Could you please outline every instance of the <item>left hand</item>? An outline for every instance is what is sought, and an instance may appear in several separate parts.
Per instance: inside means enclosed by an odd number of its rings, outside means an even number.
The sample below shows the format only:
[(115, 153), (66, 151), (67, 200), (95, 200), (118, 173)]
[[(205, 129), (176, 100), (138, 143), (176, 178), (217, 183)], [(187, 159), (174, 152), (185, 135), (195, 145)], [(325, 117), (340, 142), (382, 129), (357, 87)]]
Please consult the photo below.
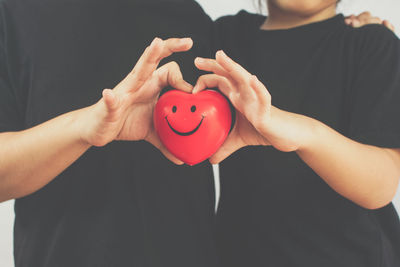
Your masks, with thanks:
[(193, 89), (194, 94), (206, 88), (218, 87), (223, 94), (227, 96), (237, 111), (236, 123), (232, 131), (225, 142), (215, 154), (209, 159), (212, 164), (218, 163), (240, 148), (249, 145), (271, 145), (281, 151), (288, 152), (297, 150), (309, 139), (310, 123), (311, 118), (281, 110), (275, 107), (271, 103), (271, 96), (266, 88), (257, 78), (231, 59), (222, 51), (218, 51), (215, 59), (196, 58), (195, 65), (201, 70), (212, 72), (214, 74), (207, 74), (200, 77)]
[(176, 62), (170, 62), (158, 68), (160, 61), (174, 53), (187, 51), (193, 46), (193, 41), (189, 38), (172, 38), (165, 40), (156, 37), (151, 44), (147, 47), (131, 72), (116, 86), (112, 89), (104, 89), (102, 98), (96, 103), (82, 110), (79, 117), (80, 118), (79, 129), (81, 140), (90, 145), (99, 146), (104, 146), (114, 140), (134, 141), (145, 140), (153, 145), (161, 151), (168, 159), (177, 164), (184, 164), (178, 159), (167, 150), (160, 140), (153, 126), (153, 110), (162, 89), (168, 85), (183, 91), (190, 92), (193, 87), (184, 80), (178, 65)]
[(368, 24), (381, 24), (383, 25), (392, 31), (395, 32), (395, 28), (392, 23), (387, 20), (382, 20), (381, 18), (373, 16), (370, 12), (366, 11), (367, 12), (363, 12), (356, 16), (354, 15), (347, 16), (345, 19), (346, 24), (356, 28), (361, 27)]

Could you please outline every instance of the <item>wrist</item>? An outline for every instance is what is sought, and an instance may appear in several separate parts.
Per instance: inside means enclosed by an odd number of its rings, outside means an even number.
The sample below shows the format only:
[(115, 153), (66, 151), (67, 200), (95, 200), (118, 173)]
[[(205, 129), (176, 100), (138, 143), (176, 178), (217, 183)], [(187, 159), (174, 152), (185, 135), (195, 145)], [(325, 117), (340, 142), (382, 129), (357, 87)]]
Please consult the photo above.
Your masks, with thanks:
[(70, 112), (71, 119), (71, 123), (72, 135), (76, 142), (89, 147), (93, 145), (90, 140), (91, 133), (91, 129), (94, 128), (94, 121), (96, 117), (92, 115), (95, 113), (95, 104), (75, 111)]
[(304, 134), (302, 136), (301, 141), (298, 148), (296, 152), (300, 152), (313, 150), (314, 148), (319, 146), (319, 140), (325, 135), (324, 133), (326, 129), (326, 126), (321, 122), (317, 120), (310, 117), (304, 116), (303, 117), (304, 122), (303, 129)]
[(285, 152), (306, 150), (314, 147), (317, 142), (319, 136), (321, 136), (322, 127), (322, 123), (308, 116), (286, 111), (280, 109), (272, 106), (266, 126), (266, 132), (264, 135), (267, 139), (272, 141), (272, 145), (278, 149)]

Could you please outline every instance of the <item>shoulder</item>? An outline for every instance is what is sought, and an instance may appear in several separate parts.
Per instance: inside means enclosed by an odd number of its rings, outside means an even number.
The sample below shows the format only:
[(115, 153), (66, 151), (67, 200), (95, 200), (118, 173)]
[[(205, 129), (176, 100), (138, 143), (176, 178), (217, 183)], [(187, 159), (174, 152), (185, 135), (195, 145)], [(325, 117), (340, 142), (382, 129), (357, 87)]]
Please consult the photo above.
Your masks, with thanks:
[(243, 10), (241, 10), (236, 14), (230, 15), (226, 15), (221, 17), (216, 20), (216, 23), (223, 25), (225, 24), (229, 24), (238, 20), (244, 16), (246, 16), (247, 12)]
[(372, 41), (377, 43), (386, 42), (394, 42), (399, 41), (399, 40), (395, 33), (386, 27), (382, 25), (378, 24), (370, 24), (354, 30), (357, 37), (359, 40), (364, 41)]
[(258, 14), (250, 13), (244, 10), (242, 10), (234, 15), (230, 15), (221, 17), (215, 21), (215, 30), (217, 35), (219, 39), (228, 44), (233, 42), (235, 43), (244, 41), (248, 38), (252, 38), (252, 33), (254, 29), (258, 28), (258, 26), (262, 24), (266, 17)]
[(203, 14), (206, 14), (198, 2), (194, 0), (127, 0), (112, 0), (114, 1), (106, 0), (0, 0), (0, 9), (5, 10), (9, 9), (13, 10), (20, 9), (28, 9), (32, 7), (47, 9), (61, 9), (65, 7), (65, 5), (72, 6), (90, 6), (93, 10), (108, 6), (117, 6), (124, 7), (133, 6), (138, 8), (145, 7), (153, 7), (153, 12), (157, 12), (159, 9), (170, 8), (183, 7), (187, 9), (176, 11), (191, 11)]
[(359, 28), (348, 28), (348, 33), (350, 34), (355, 46), (360, 52), (377, 54), (375, 53), (390, 53), (394, 50), (400, 49), (400, 41), (396, 34), (384, 26), (379, 24), (370, 24)]
[(253, 13), (250, 13), (244, 10), (240, 10), (237, 14), (233, 15), (229, 15), (218, 18), (215, 22), (219, 27), (228, 28), (232, 28), (240, 26), (242, 27), (252, 23), (260, 23), (265, 20), (266, 17), (262, 15)]

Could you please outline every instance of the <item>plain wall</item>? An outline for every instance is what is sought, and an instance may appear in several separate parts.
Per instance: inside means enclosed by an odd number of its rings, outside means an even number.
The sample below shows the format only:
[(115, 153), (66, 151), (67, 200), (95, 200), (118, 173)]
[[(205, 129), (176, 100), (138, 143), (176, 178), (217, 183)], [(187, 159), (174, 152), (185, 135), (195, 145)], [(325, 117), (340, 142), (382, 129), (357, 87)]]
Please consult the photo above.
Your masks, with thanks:
[[(388, 19), (395, 25), (396, 29), (400, 30), (400, 1), (398, 0), (346, 0), (342, 0), (342, 2), (339, 6), (339, 12), (343, 12), (344, 14), (359, 13), (365, 10), (369, 10), (373, 14), (382, 18)], [(13, 200), (0, 204), (0, 267), (13, 267), (12, 248), (12, 236), (14, 215), (13, 206)], [(197, 0), (199, 2), (210, 16), (214, 19), (220, 16), (228, 14), (234, 14), (241, 9), (245, 9), (254, 12), (256, 9), (255, 0)], [(398, 193), (394, 201), (395, 205), (400, 211), (400, 193)]]

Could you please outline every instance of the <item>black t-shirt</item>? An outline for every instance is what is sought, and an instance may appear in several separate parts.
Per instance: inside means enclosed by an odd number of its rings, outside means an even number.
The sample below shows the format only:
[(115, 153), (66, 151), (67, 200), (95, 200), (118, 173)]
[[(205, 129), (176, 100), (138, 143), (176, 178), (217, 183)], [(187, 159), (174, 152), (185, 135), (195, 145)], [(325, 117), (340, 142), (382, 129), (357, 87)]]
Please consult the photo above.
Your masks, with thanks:
[[(221, 163), (221, 197), (217, 220), (218, 247), (222, 266), (283, 267), (389, 267), (400, 266), (400, 225), (398, 216), (392, 204), (377, 210), (367, 210), (355, 204), (334, 191), (294, 153), (279, 152), (272, 147), (245, 147)], [(400, 148), (400, 42), (392, 32), (380, 25), (370, 25), (357, 29), (346, 26), (342, 14), (323, 21), (286, 30), (259, 30), (266, 17), (243, 12), (236, 15), (222, 18), (217, 21), (217, 35), (222, 42), (218, 45), (265, 84), (272, 96), (272, 104), (282, 109), (312, 117), (328, 125), (339, 132), (359, 142), (383, 147)]]
[[(161, 267), (216, 266), (215, 246), (213, 240), (214, 206), (214, 192), (211, 166), (206, 162), (195, 167), (177, 166), (167, 160), (156, 148), (145, 142), (113, 142), (105, 147), (93, 147), (71, 166), (42, 189), (15, 202), (14, 254), (16, 267), (109, 266)], [(163, 38), (192, 36), (195, 42), (193, 51), (171, 57), (181, 65), (185, 78), (193, 83), (199, 74), (194, 71), (193, 60), (195, 55), (205, 55), (209, 50), (207, 41), (211, 20), (194, 1), (113, 0), (7, 0), (0, 2), (0, 132), (26, 129), (64, 113), (93, 104), (100, 99), (103, 88), (112, 88), (130, 71), (145, 48), (155, 36)]]

